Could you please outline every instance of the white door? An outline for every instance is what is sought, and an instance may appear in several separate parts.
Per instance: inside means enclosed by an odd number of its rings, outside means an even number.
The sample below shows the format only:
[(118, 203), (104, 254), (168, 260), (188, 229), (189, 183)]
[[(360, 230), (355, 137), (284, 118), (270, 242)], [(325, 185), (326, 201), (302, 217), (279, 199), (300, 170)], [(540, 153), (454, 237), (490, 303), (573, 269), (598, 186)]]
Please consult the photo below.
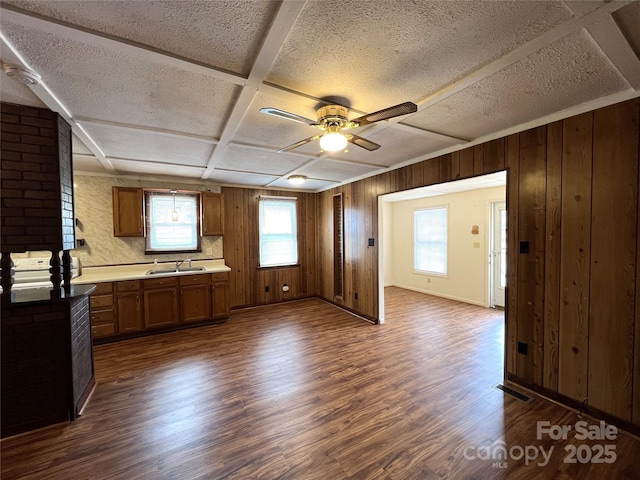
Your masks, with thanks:
[(491, 265), (491, 306), (504, 308), (505, 304), (506, 270), (507, 264), (507, 218), (506, 201), (492, 203)]

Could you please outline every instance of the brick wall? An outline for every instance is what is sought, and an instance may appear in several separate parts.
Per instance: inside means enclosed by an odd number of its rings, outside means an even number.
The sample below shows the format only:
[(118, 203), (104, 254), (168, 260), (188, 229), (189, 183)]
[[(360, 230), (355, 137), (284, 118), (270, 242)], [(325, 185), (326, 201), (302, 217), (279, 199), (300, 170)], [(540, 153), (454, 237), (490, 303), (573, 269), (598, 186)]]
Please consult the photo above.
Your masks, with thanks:
[(25, 304), (6, 304), (2, 306), (0, 354), (0, 372), (2, 380), (0, 417), (1, 421), (1, 436), (5, 437), (51, 424), (74, 419), (86, 400), (94, 383), (94, 373), (90, 319), (89, 295), (49, 302)]
[(16, 305), (2, 305), (1, 344), (1, 370), (2, 380), (1, 399), (2, 403), (1, 416), (1, 436), (3, 437), (51, 424), (69, 420), (70, 390), (71, 386), (69, 348), (69, 304), (65, 301), (32, 306)]
[(72, 170), (71, 159), (71, 136), (70, 127), (58, 114), (46, 109), (3, 103), (0, 105), (1, 115), (1, 183), (0, 188), (1, 246), (2, 252), (20, 252), (44, 250), (55, 251), (74, 249)]

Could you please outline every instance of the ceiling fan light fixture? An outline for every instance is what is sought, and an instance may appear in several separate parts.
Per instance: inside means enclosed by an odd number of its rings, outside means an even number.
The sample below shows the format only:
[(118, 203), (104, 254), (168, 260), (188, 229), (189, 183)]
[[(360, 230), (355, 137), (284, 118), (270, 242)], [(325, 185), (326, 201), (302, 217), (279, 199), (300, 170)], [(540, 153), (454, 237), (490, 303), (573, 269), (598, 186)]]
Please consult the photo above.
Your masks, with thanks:
[(327, 131), (320, 139), (320, 145), (323, 150), (329, 152), (336, 152), (342, 150), (346, 148), (348, 142), (346, 136), (339, 132), (339, 128), (338, 131)]
[(289, 182), (294, 185), (301, 185), (306, 181), (307, 177), (302, 175), (293, 175), (289, 177), (288, 178)]

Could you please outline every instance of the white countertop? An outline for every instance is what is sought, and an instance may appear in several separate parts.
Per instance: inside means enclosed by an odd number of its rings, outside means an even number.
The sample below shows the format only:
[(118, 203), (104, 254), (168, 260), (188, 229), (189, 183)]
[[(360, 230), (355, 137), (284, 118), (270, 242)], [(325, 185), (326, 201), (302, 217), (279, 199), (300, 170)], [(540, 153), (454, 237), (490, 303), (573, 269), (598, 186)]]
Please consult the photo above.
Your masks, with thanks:
[[(215, 260), (192, 260), (192, 267), (204, 267), (203, 271), (191, 271), (187, 272), (183, 271), (178, 272), (172, 271), (165, 273), (151, 275), (147, 275), (148, 270), (162, 270), (175, 268), (175, 262), (163, 262), (156, 264), (151, 263), (147, 264), (141, 264), (114, 266), (88, 267), (83, 267), (79, 276), (72, 279), (71, 284), (76, 285), (139, 279), (146, 279), (171, 276), (201, 274), (224, 272), (229, 272), (230, 268), (226, 266), (223, 259)], [(187, 268), (188, 264), (184, 264), (181, 268)]]

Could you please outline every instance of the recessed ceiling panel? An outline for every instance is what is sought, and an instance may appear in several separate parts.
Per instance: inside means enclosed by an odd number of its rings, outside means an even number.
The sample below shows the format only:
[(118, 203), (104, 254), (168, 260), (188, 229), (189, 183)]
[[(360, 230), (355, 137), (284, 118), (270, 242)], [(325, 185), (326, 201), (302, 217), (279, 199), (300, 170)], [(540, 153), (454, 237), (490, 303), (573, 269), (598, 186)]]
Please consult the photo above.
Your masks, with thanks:
[(171, 130), (208, 136), (217, 136), (230, 103), (237, 97), (237, 88), (214, 78), (135, 58), (118, 52), (112, 51), (5, 21), (2, 25), (3, 31), (10, 39), (43, 80), (75, 117), (84, 117), (134, 125), (162, 128)]
[(639, 58), (640, 58), (640, 2), (634, 2), (613, 13), (613, 16), (616, 22)]
[(77, 1), (26, 0), (2, 0), (6, 3), (49, 17), (97, 31), (150, 46), (226, 70), (242, 74), (248, 73), (263, 38), (277, 10), (279, 2), (271, 1), (239, 1), (229, 2), (194, 0), (182, 1), (103, 0)]
[(85, 128), (107, 157), (114, 157), (128, 159), (160, 162), (178, 165), (204, 166), (212, 153), (213, 145), (207, 143), (180, 138), (170, 137), (147, 132), (129, 130), (115, 129), (90, 125)]
[(571, 19), (572, 15), (562, 2), (524, 2), (512, 1), (488, 2), (450, 1), (359, 1), (326, 0), (307, 2), (270, 72), (268, 81), (318, 97), (337, 95), (346, 97), (354, 108), (371, 112), (406, 101), (416, 101), (444, 87), (548, 30)]
[(117, 171), (121, 173), (170, 176), (185, 177), (200, 177), (205, 169), (196, 167), (184, 166), (180, 166), (157, 163), (117, 159), (111, 159), (111, 161)]
[(273, 152), (263, 151), (251, 148), (247, 148), (236, 146), (229, 146), (221, 162), (217, 167), (227, 170), (235, 170), (247, 172), (257, 172), (278, 175), (283, 175), (299, 167), (309, 160), (303, 157), (286, 154), (280, 154)]
[(223, 184), (257, 186), (263, 186), (277, 179), (277, 176), (269, 176), (220, 170), (214, 170), (209, 177), (208, 180)]
[(356, 176), (368, 174), (377, 169), (365, 166), (332, 161), (327, 159), (324, 159), (307, 167), (299, 169), (299, 173), (311, 178), (321, 180), (332, 180), (340, 182)]
[(582, 31), (566, 37), (458, 93), (412, 116), (410, 124), (455, 135), (475, 138), (525, 123), (555, 112), (629, 88), (628, 84), (586, 32)]
[(234, 141), (256, 145), (267, 146), (279, 149), (285, 147), (303, 139), (322, 133), (322, 131), (307, 125), (260, 112), (262, 108), (272, 107), (313, 120), (317, 120), (316, 110), (305, 101), (296, 102), (258, 92), (250, 106), (247, 110), (234, 137)]
[(75, 154), (79, 153), (82, 154), (88, 154), (93, 155), (93, 154), (79, 138), (74, 134), (72, 136), (72, 152)]
[(78, 155), (73, 154), (73, 167), (74, 173), (81, 172), (113, 173), (114, 172), (107, 171), (98, 160), (97, 158), (92, 156)]

